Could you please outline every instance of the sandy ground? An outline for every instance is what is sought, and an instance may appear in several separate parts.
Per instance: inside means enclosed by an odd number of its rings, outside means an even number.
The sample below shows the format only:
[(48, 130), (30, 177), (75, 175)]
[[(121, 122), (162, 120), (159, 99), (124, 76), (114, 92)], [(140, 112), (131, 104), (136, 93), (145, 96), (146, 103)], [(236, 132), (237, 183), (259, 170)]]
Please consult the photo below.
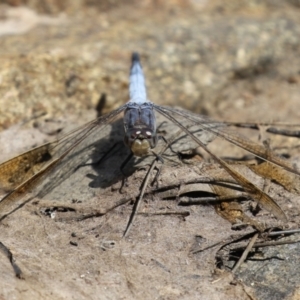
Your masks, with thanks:
[[(220, 1), (167, 1), (142, 1), (114, 6), (109, 0), (101, 6), (94, 2), (75, 1), (62, 8), (54, 1), (43, 1), (44, 7), (30, 0), (27, 7), (1, 5), (0, 36), (1, 41), (0, 100), (0, 161), (47, 141), (95, 118), (97, 102), (106, 93), (106, 100), (101, 109), (102, 113), (109, 112), (128, 100), (128, 75), (131, 51), (140, 51), (147, 82), (149, 99), (158, 104), (182, 107), (220, 120), (245, 122), (282, 121), (299, 124), (299, 83), (300, 10), (295, 1), (231, 1), (225, 5)], [(99, 142), (72, 161), (71, 168), (67, 165), (58, 176), (55, 172), (39, 192), (46, 195), (41, 200), (39, 196), (0, 222), (0, 241), (10, 249), (16, 262), (23, 272), (23, 280), (16, 277), (8, 259), (0, 254), (0, 299), (261, 299), (299, 299), (299, 247), (297, 243), (257, 248), (234, 276), (230, 271), (243, 251), (228, 249), (232, 240), (247, 243), (255, 230), (249, 227), (236, 230), (229, 221), (220, 216), (211, 204), (196, 204), (182, 205), (183, 201), (193, 201), (212, 194), (211, 186), (202, 184), (190, 186), (186, 182), (204, 176), (216, 177), (223, 174), (213, 160), (194, 157), (186, 163), (165, 155), (161, 173), (158, 178), (158, 187), (166, 187), (167, 196), (153, 187), (143, 199), (136, 219), (127, 237), (122, 237), (137, 196), (152, 159), (130, 161), (125, 170), (130, 175), (122, 193), (118, 192), (123, 178), (119, 167), (129, 151), (122, 145), (122, 136), (119, 121), (105, 132), (99, 130)], [(263, 208), (254, 219), (275, 228), (296, 228), (299, 223), (299, 178), (278, 172), (285, 183), (284, 188), (276, 178), (270, 183), (268, 191), (287, 214), (289, 221), (282, 225)], [(258, 143), (269, 138), (271, 149), (288, 158), (292, 165), (299, 167), (299, 139), (267, 134), (264, 126), (259, 132), (255, 130), (243, 132)], [(240, 159), (245, 153), (217, 139), (209, 147), (220, 157)], [(266, 176), (257, 176), (243, 164), (235, 167), (263, 190), (266, 185)], [(112, 144), (118, 144), (115, 152), (100, 166), (84, 166), (74, 171), (76, 164), (97, 161)], [(178, 130), (171, 124), (162, 123), (161, 133), (168, 138)], [(177, 144), (176, 152), (195, 147), (189, 139)], [(236, 210), (244, 209), (249, 214), (249, 201), (244, 201)], [(222, 243), (205, 251), (192, 253), (218, 242)], [(78, 217), (97, 213), (99, 215), (78, 221)], [(297, 234), (281, 240), (298, 240)], [(159, 125), (165, 120), (158, 118)]]

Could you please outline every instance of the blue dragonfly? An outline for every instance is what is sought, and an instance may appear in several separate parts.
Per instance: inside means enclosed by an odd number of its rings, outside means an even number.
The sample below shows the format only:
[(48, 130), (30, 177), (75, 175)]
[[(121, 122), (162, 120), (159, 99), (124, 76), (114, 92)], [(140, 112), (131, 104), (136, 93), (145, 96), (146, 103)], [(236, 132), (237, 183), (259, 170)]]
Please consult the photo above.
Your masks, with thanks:
[[(158, 159), (162, 160), (155, 150), (159, 140), (156, 123), (156, 114), (160, 114), (177, 128), (196, 145), (206, 151), (250, 197), (280, 220), (287, 220), (286, 215), (277, 203), (266, 193), (241, 174), (231, 165), (216, 155), (207, 147), (207, 142), (200, 137), (198, 132), (207, 133), (214, 137), (219, 137), (253, 154), (261, 159), (272, 163), (296, 175), (300, 175), (299, 171), (295, 170), (287, 161), (278, 156), (267, 147), (254, 142), (231, 130), (226, 122), (218, 122), (204, 116), (180, 109), (158, 105), (148, 100), (146, 91), (145, 80), (138, 53), (133, 53), (130, 74), (129, 94), (130, 100), (125, 104), (115, 110), (92, 121), (68, 133), (54, 141), (37, 147), (0, 164), (0, 188), (7, 193), (0, 201), (0, 221), (33, 198), (27, 195), (42, 197), (48, 192), (42, 184), (50, 177), (53, 179), (62, 167), (68, 166), (68, 162), (79, 157), (84, 149), (94, 144), (96, 140), (103, 139), (107, 132), (107, 126), (117, 120), (123, 112), (124, 143), (135, 157), (142, 157), (153, 155)], [(192, 127), (198, 129), (191, 131)]]

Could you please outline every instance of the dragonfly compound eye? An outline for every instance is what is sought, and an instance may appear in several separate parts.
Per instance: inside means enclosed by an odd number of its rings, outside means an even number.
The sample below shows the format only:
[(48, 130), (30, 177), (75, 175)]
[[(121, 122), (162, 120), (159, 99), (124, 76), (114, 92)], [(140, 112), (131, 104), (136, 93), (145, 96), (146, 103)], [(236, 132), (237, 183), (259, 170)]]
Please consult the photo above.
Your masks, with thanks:
[(138, 138), (141, 133), (141, 131), (135, 131), (137, 132), (133, 132), (131, 135), (131, 139), (134, 140)]
[(146, 131), (145, 134), (148, 139), (152, 138), (152, 133), (150, 131)]

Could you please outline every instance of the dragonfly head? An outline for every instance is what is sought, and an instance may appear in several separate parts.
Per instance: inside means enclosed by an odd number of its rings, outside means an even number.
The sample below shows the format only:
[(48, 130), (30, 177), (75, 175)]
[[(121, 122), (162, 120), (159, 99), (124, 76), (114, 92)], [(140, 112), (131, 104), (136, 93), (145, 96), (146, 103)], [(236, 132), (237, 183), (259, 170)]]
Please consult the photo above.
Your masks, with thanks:
[(156, 126), (155, 115), (153, 109), (153, 104), (150, 102), (140, 103), (130, 102), (127, 107), (124, 114), (124, 130), (125, 136), (124, 140), (125, 144), (129, 147), (135, 156), (141, 157), (149, 154), (149, 150), (155, 147), (157, 143)]
[(149, 150), (155, 147), (157, 143), (157, 138), (156, 133), (147, 128), (140, 128), (134, 129), (130, 130), (125, 136), (124, 140), (125, 144), (129, 147), (135, 156), (141, 157), (146, 155), (149, 154)]

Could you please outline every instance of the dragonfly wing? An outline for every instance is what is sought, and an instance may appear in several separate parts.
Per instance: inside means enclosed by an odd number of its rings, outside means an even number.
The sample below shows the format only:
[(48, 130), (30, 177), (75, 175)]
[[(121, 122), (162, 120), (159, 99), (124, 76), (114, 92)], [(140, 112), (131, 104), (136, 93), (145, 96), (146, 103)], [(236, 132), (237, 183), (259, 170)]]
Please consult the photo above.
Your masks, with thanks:
[(26, 197), (30, 192), (41, 197), (47, 194), (52, 188), (57, 186), (63, 181), (81, 164), (85, 163), (88, 159), (94, 145), (101, 139), (109, 134), (110, 129), (108, 125), (114, 121), (121, 112), (125, 110), (126, 104), (118, 109), (108, 114), (98, 118), (65, 135), (56, 141), (37, 147), (1, 164), (0, 167), (0, 187), (6, 191), (10, 191), (0, 202), (0, 217), (15, 209), (12, 206), (22, 205)]
[[(183, 117), (190, 121), (192, 125), (197, 125), (204, 131), (206, 131), (216, 136), (220, 136), (228, 141), (253, 153), (258, 156), (262, 156), (268, 159), (272, 162), (296, 172), (295, 170), (291, 168), (287, 163), (270, 151), (259, 145), (242, 137), (235, 135), (233, 137), (227, 132), (226, 132), (222, 123), (213, 121), (208, 118), (188, 113), (180, 110), (157, 106), (155, 104), (155, 109), (180, 128), (191, 138), (218, 162), (237, 183), (242, 186), (244, 190), (252, 196), (255, 201), (256, 201), (272, 213), (278, 218), (282, 220), (286, 220), (286, 217), (284, 213), (277, 203), (270, 197), (238, 172), (223, 160), (213, 154), (199, 138), (180, 122), (178, 121), (178, 117)], [(249, 150), (247, 145), (250, 145)]]
[(0, 188), (5, 192), (9, 192), (16, 188), (20, 183), (24, 182), (31, 177), (42, 168), (43, 165), (49, 160), (51, 160), (51, 155), (49, 149), (54, 146), (55, 142), (53, 143), (48, 143), (41, 146), (33, 149), (15, 157), (5, 162), (0, 165)]
[(198, 125), (202, 130), (208, 132), (216, 137), (220, 137), (225, 140), (245, 150), (266, 161), (270, 162), (283, 168), (288, 171), (293, 173), (300, 176), (300, 172), (291, 166), (288, 161), (278, 156), (272, 151), (266, 147), (265, 147), (246, 138), (234, 131), (229, 128), (226, 123), (218, 122), (211, 119), (207, 117), (195, 114), (182, 110), (165, 107), (157, 107), (166, 114), (180, 116), (185, 118), (194, 125)]

